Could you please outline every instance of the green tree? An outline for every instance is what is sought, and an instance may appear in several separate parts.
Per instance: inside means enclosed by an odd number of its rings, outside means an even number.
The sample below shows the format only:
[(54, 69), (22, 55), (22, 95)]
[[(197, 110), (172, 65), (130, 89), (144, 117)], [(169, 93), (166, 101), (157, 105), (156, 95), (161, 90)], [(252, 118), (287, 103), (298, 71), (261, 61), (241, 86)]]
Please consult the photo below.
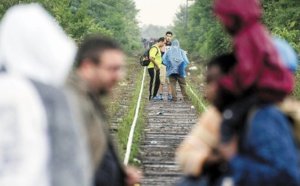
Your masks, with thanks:
[(300, 52), (300, 33), (299, 29), (300, 25), (300, 2), (296, 0), (264, 0), (262, 4), (264, 9), (263, 20), (264, 24), (268, 26), (268, 27), (272, 33), (273, 34), (281, 37), (287, 40), (296, 49), (299, 54)]
[(48, 0), (44, 0), (39, 2), (51, 13), (64, 29), (75, 41), (80, 42), (83, 38), (85, 36), (91, 34), (95, 32), (102, 34), (103, 35), (110, 36), (113, 34), (108, 30), (99, 26), (101, 25), (96, 24), (95, 20), (87, 14), (88, 10), (89, 4), (88, 2), (84, 2), (77, 4), (77, 7), (72, 6), (72, 1), (70, 0), (54, 0), (50, 1)]
[(7, 9), (14, 5), (24, 3), (31, 3), (33, 2), (42, 4), (55, 18), (59, 24), (63, 27), (67, 34), (71, 36), (76, 42), (80, 42), (86, 35), (90, 35), (94, 33), (98, 33), (102, 35), (113, 37), (118, 40), (127, 51), (136, 50), (140, 47), (140, 33), (136, 16), (138, 12), (136, 9), (135, 4), (133, 0), (90, 0), (88, 1), (82, 0), (20, 0), (2, 0), (0, 7), (0, 17), (1, 19)]
[(181, 6), (179, 11), (176, 15), (174, 30), (178, 39), (179, 39), (181, 44), (184, 49), (189, 51), (190, 55), (194, 58), (199, 61), (206, 61), (213, 56), (222, 53), (226, 52), (230, 50), (230, 39), (228, 35), (224, 31), (224, 30), (214, 16), (212, 12), (212, 5), (213, 1), (207, 0), (198, 0), (187, 9), (185, 6)]
[(114, 38), (115, 38), (124, 46), (126, 50), (137, 50), (140, 46), (140, 33), (136, 17), (138, 12), (136, 9), (135, 4), (133, 0), (92, 0), (89, 9), (89, 15), (94, 18), (97, 24), (106, 29), (111, 31)]

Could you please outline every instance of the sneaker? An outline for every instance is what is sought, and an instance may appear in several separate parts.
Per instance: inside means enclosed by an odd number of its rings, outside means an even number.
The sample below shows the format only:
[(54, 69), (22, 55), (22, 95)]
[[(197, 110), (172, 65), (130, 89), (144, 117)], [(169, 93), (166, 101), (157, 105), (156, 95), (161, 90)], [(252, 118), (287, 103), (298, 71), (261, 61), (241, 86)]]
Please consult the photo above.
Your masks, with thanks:
[(172, 95), (168, 94), (168, 100), (172, 100)]
[(159, 97), (156, 96), (151, 99), (155, 101), (160, 100)]
[(161, 100), (163, 100), (163, 95), (161, 94), (157, 97)]

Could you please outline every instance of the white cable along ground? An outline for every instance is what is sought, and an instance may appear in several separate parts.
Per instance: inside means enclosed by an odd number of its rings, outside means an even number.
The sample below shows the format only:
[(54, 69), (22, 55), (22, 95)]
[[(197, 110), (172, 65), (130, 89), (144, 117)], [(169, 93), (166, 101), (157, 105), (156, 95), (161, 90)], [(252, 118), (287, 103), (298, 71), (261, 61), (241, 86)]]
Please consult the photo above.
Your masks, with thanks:
[(128, 142), (127, 144), (125, 156), (124, 160), (124, 164), (126, 165), (128, 164), (131, 151), (131, 149), (133, 138), (135, 128), (138, 117), (139, 112), (140, 104), (141, 99), (144, 85), (144, 81), (147, 67), (144, 67), (143, 78), (142, 77), (142, 82), (141, 86), (138, 100), (137, 104), (134, 118), (131, 128), (130, 133), (128, 138)]
[(206, 106), (205, 106), (199, 97), (197, 96), (189, 85), (188, 83), (187, 86), (191, 92), (196, 98), (200, 103), (202, 107), (206, 110), (207, 110)]

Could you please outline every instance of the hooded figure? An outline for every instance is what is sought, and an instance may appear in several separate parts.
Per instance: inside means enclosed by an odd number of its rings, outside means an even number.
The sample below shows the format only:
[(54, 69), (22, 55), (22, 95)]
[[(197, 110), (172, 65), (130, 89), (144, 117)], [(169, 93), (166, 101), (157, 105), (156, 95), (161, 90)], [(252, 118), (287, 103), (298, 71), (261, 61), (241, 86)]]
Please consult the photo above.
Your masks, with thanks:
[(189, 62), (185, 53), (180, 47), (179, 41), (178, 40), (174, 40), (171, 47), (163, 57), (163, 62), (167, 67), (167, 77), (168, 77), (172, 74), (177, 74), (181, 77), (186, 77), (185, 70), (186, 67)]
[(277, 51), (272, 42), (271, 37), (266, 29), (259, 21), (261, 14), (261, 8), (258, 0), (216, 0), (214, 6), (214, 11), (227, 30), (233, 37), (234, 52), (238, 62), (230, 74), (221, 79), (220, 82), (221, 87), (230, 92), (236, 96), (240, 96), (245, 92), (251, 89), (256, 91), (260, 99), (267, 102), (274, 102), (283, 100), (284, 97), (292, 91), (293, 85), (293, 77), (283, 65)]
[(79, 124), (73, 121), (66, 97), (60, 89), (64, 82), (75, 55), (76, 49), (75, 43), (68, 37), (50, 15), (37, 4), (19, 5), (8, 10), (0, 24), (0, 62), (7, 71), (0, 74), (0, 84), (1, 88), (0, 105), (0, 185), (19, 186), (48, 186), (52, 185), (59, 186), (84, 186), (89, 185), (91, 175), (85, 137), (83, 130)]
[(172, 94), (172, 98), (171, 101), (177, 101), (176, 85), (178, 81), (178, 83), (180, 87), (183, 98), (183, 100), (188, 100), (188, 96), (186, 90), (186, 83), (185, 76), (186, 78), (185, 69), (189, 62), (185, 53), (186, 52), (181, 49), (180, 48), (179, 42), (178, 40), (174, 40), (170, 49), (170, 50), (167, 51), (163, 57), (163, 61), (166, 66), (167, 76), (168, 78), (169, 76), (170, 85)]

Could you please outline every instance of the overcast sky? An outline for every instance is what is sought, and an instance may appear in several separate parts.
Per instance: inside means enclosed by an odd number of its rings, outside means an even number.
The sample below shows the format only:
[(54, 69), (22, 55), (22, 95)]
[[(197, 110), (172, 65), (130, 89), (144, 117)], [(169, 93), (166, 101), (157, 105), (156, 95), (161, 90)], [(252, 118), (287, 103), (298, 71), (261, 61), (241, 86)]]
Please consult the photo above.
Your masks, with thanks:
[(172, 24), (176, 13), (179, 9), (180, 4), (185, 4), (186, 0), (134, 0), (136, 3), (136, 8), (140, 11), (138, 15), (138, 22), (139, 20), (141, 26), (144, 24), (150, 24), (162, 26), (166, 26)]

